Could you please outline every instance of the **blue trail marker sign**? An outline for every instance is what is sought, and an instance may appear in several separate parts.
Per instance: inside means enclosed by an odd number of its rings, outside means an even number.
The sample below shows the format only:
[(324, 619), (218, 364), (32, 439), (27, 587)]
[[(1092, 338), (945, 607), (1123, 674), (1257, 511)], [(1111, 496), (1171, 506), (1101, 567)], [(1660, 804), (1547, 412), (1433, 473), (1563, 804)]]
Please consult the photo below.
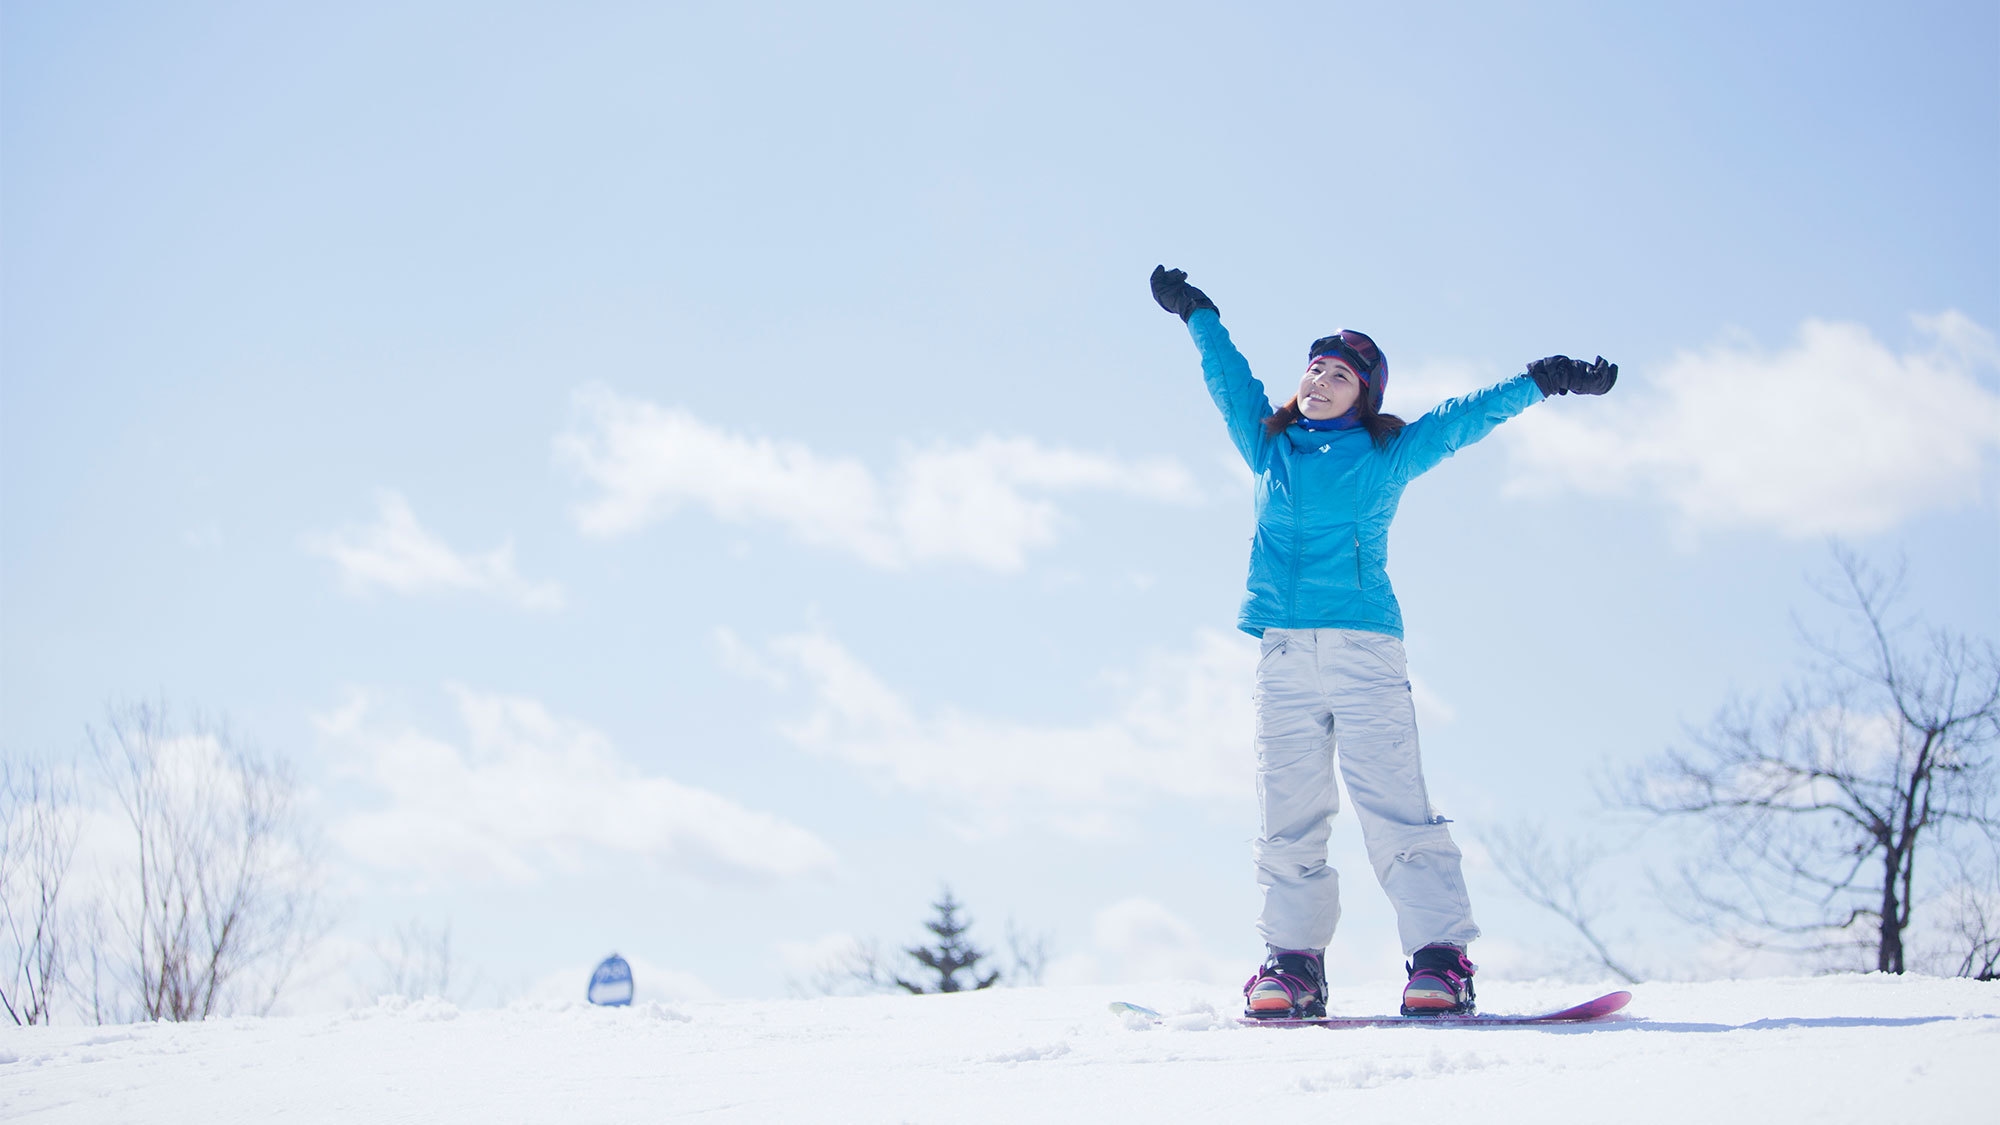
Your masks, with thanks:
[(633, 984), (630, 966), (622, 957), (614, 953), (602, 961), (592, 973), (587, 992), (587, 999), (592, 1004), (608, 1006), (630, 1005), (633, 995)]

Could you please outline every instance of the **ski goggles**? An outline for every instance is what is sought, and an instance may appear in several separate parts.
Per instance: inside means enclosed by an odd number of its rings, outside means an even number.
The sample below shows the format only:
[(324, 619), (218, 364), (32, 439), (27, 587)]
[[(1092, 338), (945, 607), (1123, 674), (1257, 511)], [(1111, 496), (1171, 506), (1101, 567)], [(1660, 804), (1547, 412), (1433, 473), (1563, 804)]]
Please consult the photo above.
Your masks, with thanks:
[(1324, 356), (1339, 359), (1349, 364), (1364, 381), (1371, 377), (1382, 363), (1382, 353), (1374, 341), (1364, 333), (1343, 329), (1334, 335), (1315, 341), (1310, 350), (1309, 362)]

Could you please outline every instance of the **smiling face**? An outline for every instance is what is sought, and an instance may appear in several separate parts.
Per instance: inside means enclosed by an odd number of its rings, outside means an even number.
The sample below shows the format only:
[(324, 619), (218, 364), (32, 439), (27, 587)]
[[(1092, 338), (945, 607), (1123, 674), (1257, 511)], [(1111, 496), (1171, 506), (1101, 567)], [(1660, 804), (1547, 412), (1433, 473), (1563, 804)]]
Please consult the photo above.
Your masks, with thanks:
[(1363, 385), (1347, 362), (1328, 356), (1320, 356), (1313, 359), (1302, 378), (1298, 394), (1299, 411), (1309, 420), (1323, 421), (1343, 416), (1356, 405)]

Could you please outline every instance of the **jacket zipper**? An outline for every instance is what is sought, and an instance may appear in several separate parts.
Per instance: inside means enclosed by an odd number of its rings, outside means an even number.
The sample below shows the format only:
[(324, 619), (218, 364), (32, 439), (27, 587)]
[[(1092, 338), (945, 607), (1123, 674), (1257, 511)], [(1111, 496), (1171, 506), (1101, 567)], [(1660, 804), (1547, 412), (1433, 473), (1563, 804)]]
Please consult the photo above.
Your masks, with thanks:
[(1293, 538), (1293, 548), (1290, 553), (1289, 586), (1287, 605), (1287, 628), (1297, 628), (1298, 579), (1301, 553), (1303, 548), (1304, 532), (1300, 522), (1297, 500), (1297, 480), (1294, 479), (1288, 493), (1292, 516)]

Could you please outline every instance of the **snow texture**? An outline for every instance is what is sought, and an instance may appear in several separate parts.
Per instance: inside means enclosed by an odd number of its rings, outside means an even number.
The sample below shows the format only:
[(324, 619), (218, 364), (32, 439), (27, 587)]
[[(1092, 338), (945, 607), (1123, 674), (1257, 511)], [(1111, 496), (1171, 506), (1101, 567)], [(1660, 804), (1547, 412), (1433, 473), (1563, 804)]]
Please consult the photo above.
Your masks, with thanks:
[[(1069, 987), (936, 996), (659, 1004), (600, 1010), (582, 1004), (461, 1011), (445, 1001), (390, 999), (339, 1015), (108, 1027), (23, 1028), (0, 1031), (0, 1119), (25, 1122), (408, 1121), (440, 1122), (825, 1121), (829, 1122), (1258, 1121), (1697, 1122), (1978, 1120), (2000, 1092), (2000, 984), (1868, 976), (1638, 986), (1626, 1016), (1603, 1023), (1545, 1028), (1243, 1029), (1228, 990), (1178, 982), (1137, 988)], [(1495, 1012), (1539, 1012), (1596, 994), (1573, 983), (1482, 981), (1482, 1006)], [(1336, 1012), (1379, 1013), (1395, 998), (1396, 983), (1334, 990)], [(1109, 1013), (1111, 999), (1140, 1001), (1164, 1013), (1160, 1023)]]

